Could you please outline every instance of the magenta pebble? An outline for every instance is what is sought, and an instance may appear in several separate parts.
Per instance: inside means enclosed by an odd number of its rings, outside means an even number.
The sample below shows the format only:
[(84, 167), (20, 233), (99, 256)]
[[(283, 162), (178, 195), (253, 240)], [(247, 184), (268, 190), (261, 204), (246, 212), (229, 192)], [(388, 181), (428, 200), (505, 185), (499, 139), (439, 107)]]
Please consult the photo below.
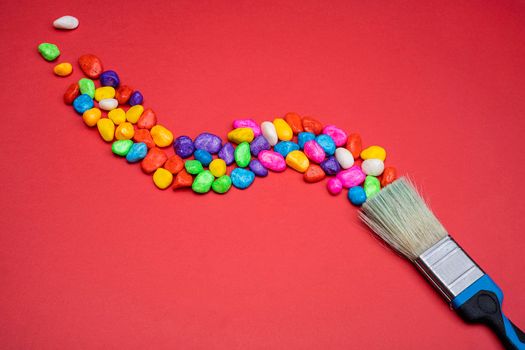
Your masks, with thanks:
[(304, 145), (304, 152), (308, 158), (314, 162), (319, 164), (320, 163), (324, 160), (326, 155), (325, 152), (321, 146), (314, 140), (313, 140), (306, 142)]
[(252, 119), (237, 119), (233, 121), (232, 125), (234, 129), (239, 128), (250, 128), (253, 130), (255, 138), (256, 137), (260, 135), (261, 135), (261, 130), (258, 124)]
[(340, 180), (335, 177), (328, 180), (327, 184), (327, 188), (330, 193), (334, 195), (336, 195), (340, 193), (342, 191), (343, 187), (343, 186)]
[(343, 146), (346, 145), (348, 138), (347, 134), (343, 130), (339, 128), (334, 125), (328, 125), (323, 128), (323, 134), (329, 135), (333, 140), (337, 147)]
[(258, 159), (263, 166), (268, 169), (276, 172), (280, 172), (286, 170), (286, 163), (284, 157), (279, 153), (273, 151), (263, 150), (258, 154)]
[(364, 174), (360, 166), (355, 165), (350, 168), (346, 170), (341, 171), (335, 176), (342, 184), (344, 188), (349, 188), (357, 186), (363, 183), (366, 177), (366, 174)]

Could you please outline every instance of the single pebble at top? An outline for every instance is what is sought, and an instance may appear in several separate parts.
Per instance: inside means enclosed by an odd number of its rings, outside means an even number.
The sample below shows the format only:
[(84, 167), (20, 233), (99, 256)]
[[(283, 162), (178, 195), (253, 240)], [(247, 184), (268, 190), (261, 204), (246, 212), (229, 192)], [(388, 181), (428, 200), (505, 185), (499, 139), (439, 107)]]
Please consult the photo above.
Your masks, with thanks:
[(169, 130), (163, 126), (156, 124), (150, 131), (150, 133), (156, 145), (160, 147), (166, 147), (172, 144), (173, 142), (173, 133)]
[(298, 134), (304, 131), (301, 118), (297, 113), (290, 112), (285, 115), (284, 119), (288, 124), (291, 128), (294, 134)]
[(334, 156), (330, 156), (322, 162), (320, 164), (321, 167), (326, 174), (330, 176), (335, 175), (342, 169)]
[[(226, 162), (222, 159), (213, 159), (209, 165), (209, 169), (212, 174), (217, 178), (218, 178), (226, 174), (227, 166), (226, 167)], [(207, 152), (203, 150), (202, 150), (200, 151)]]
[(118, 140), (112, 143), (112, 152), (115, 154), (123, 157), (127, 155), (133, 145), (133, 141), (129, 140)]
[(38, 46), (38, 50), (41, 55), (44, 59), (48, 61), (52, 61), (56, 59), (60, 54), (60, 51), (56, 45), (51, 43), (42, 43)]
[(263, 150), (270, 150), (271, 146), (267, 140), (263, 135), (259, 135), (251, 142), (250, 147), (251, 152), (254, 156), (258, 156), (259, 152)]
[(131, 123), (134, 124), (138, 121), (144, 111), (144, 107), (141, 105), (135, 105), (131, 107), (126, 111), (126, 120)]
[(263, 150), (258, 154), (258, 159), (264, 167), (270, 170), (277, 172), (283, 172), (286, 168), (286, 163), (284, 157), (279, 153), (272, 151)]
[(336, 146), (340, 147), (346, 144), (348, 138), (347, 134), (343, 130), (339, 128), (334, 125), (328, 125), (323, 128), (323, 134), (329, 135), (333, 140)]
[(71, 63), (67, 62), (62, 62), (64, 63), (57, 64), (54, 68), (53, 70), (56, 75), (62, 77), (63, 77), (67, 76), (71, 74), (73, 70)]
[(87, 54), (80, 56), (78, 62), (81, 69), (86, 76), (92, 79), (96, 79), (99, 77), (103, 70), (102, 62), (100, 60), (97, 56), (90, 54)]
[(324, 150), (323, 149), (315, 140), (310, 140), (312, 141), (307, 141), (304, 145), (304, 152), (308, 158), (312, 161), (316, 163), (320, 163), (324, 160), (326, 155)]
[(327, 183), (327, 188), (329, 192), (330, 193), (334, 195), (340, 194), (343, 188), (342, 184), (340, 180), (334, 177), (335, 178), (330, 178)]
[(175, 141), (173, 145), (176, 154), (183, 158), (187, 158), (191, 156), (194, 152), (195, 149), (194, 144), (191, 138), (187, 136), (179, 136)]
[(322, 124), (317, 120), (311, 117), (306, 116), (302, 118), (302, 123), (304, 131), (311, 132), (317, 135), (321, 133), (323, 128)]
[(126, 156), (126, 160), (130, 163), (134, 163), (140, 161), (146, 157), (148, 150), (146, 143), (140, 142), (138, 143), (134, 143), (129, 151)]
[(235, 150), (234, 155), (236, 163), (239, 167), (243, 168), (248, 166), (251, 159), (250, 146), (248, 142), (243, 142), (237, 146)]
[(384, 169), (384, 162), (380, 159), (375, 159), (371, 158), (373, 159), (367, 159), (362, 162), (361, 166), (362, 170), (365, 174), (375, 176), (379, 176), (383, 173)]
[(141, 165), (142, 170), (146, 173), (151, 173), (164, 165), (168, 158), (164, 150), (156, 147), (149, 148), (149, 150), (145, 158), (142, 160)]
[(352, 153), (347, 149), (342, 147), (338, 147), (335, 152), (335, 156), (340, 165), (342, 169), (347, 169), (353, 166), (354, 162), (354, 159)]
[(201, 162), (197, 160), (187, 160), (184, 165), (186, 170), (189, 174), (195, 175), (198, 174), (204, 170)]
[(397, 171), (395, 167), (389, 166), (384, 169), (381, 179), (381, 186), (384, 187), (392, 183), (397, 177)]
[(325, 134), (321, 134), (316, 137), (316, 139), (317, 143), (322, 147), (326, 154), (330, 156), (334, 155), (336, 147), (336, 145), (332, 138), (329, 135)]
[(285, 157), (291, 152), (295, 150), (299, 150), (300, 148), (298, 144), (294, 142), (290, 141), (281, 141), (274, 146), (274, 151), (275, 151), (279, 153), (284, 157)]
[(287, 154), (286, 159), (286, 164), (290, 167), (299, 172), (304, 173), (308, 168), (310, 164), (309, 160), (303, 152), (298, 150), (294, 150)]
[(361, 136), (357, 133), (351, 133), (348, 137), (346, 147), (352, 154), (354, 158), (355, 159), (359, 158), (361, 153), (362, 147), (362, 143)]
[(136, 90), (132, 92), (128, 101), (128, 104), (132, 106), (136, 105), (143, 104), (143, 96), (140, 91)]
[(195, 178), (192, 184), (192, 190), (197, 193), (203, 194), (209, 192), (210, 189), (215, 179), (215, 178), (211, 173), (209, 170), (205, 170), (201, 172), (195, 177)]
[(363, 183), (366, 177), (362, 170), (358, 165), (354, 165), (354, 166), (348, 169), (341, 171), (337, 174), (337, 178), (342, 182), (344, 188), (348, 188), (352, 187), (357, 186)]
[(311, 132), (302, 132), (298, 134), (298, 143), (301, 149), (303, 149), (306, 142), (313, 140), (315, 140), (315, 134)]
[(233, 186), (239, 189), (245, 189), (249, 187), (253, 182), (255, 178), (255, 174), (251, 171), (246, 169), (240, 168), (236, 168), (231, 172), (230, 176)]
[(89, 95), (92, 99), (95, 97), (95, 86), (94, 81), (88, 78), (81, 78), (78, 82), (79, 87), (80, 89), (80, 93)]
[(258, 124), (252, 119), (237, 119), (233, 121), (232, 126), (234, 129), (239, 128), (243, 128), (247, 127), (252, 129), (254, 134), (254, 137), (261, 135), (261, 130)]
[(316, 164), (310, 164), (303, 176), (305, 182), (310, 183), (315, 183), (323, 180), (326, 176), (326, 175), (320, 166)]
[(357, 186), (350, 188), (348, 192), (348, 197), (350, 201), (353, 205), (359, 206), (363, 204), (366, 200), (366, 193), (364, 189), (360, 186)]
[(98, 120), (96, 125), (100, 135), (104, 141), (109, 142), (113, 141), (115, 132), (115, 125), (110, 119), (106, 118), (102, 118)]
[(278, 141), (278, 137), (275, 126), (272, 122), (264, 121), (266, 122), (261, 123), (261, 128), (262, 134), (271, 146), (274, 146)]
[(377, 177), (371, 176), (369, 176), (371, 175), (367, 176), (363, 185), (366, 195), (367, 198), (370, 198), (379, 192), (381, 188), (379, 179)]
[(99, 78), (100, 80), (100, 84), (103, 86), (110, 86), (114, 88), (118, 87), (120, 83), (120, 80), (118, 75), (115, 71), (111, 70), (107, 70), (107, 71), (102, 72)]
[(82, 94), (75, 98), (73, 102), (73, 107), (77, 113), (82, 114), (87, 110), (92, 108), (94, 107), (94, 103), (92, 97), (86, 94)]
[(203, 149), (207, 151), (212, 154), (216, 154), (220, 151), (222, 144), (221, 138), (216, 135), (210, 133), (204, 132), (197, 136), (194, 142), (195, 149)]
[(154, 172), (153, 177), (153, 181), (156, 186), (160, 189), (163, 190), (167, 188), (172, 184), (173, 180), (173, 174), (167, 170), (163, 168), (159, 168)]
[(293, 137), (293, 132), (291, 128), (285, 120), (281, 118), (275, 118), (273, 122), (279, 140), (286, 141), (290, 141)]
[(252, 159), (249, 164), (249, 168), (256, 176), (260, 177), (264, 177), (268, 175), (268, 171), (262, 164), (258, 159)]
[(118, 107), (118, 102), (116, 99), (112, 98), (105, 98), (107, 99), (102, 99), (99, 103), (99, 108), (106, 111), (110, 111)]
[(194, 158), (200, 162), (203, 166), (209, 166), (213, 159), (212, 155), (208, 152), (204, 150), (200, 149), (194, 152)]
[(56, 19), (53, 23), (53, 26), (58, 29), (71, 30), (75, 29), (77, 28), (79, 24), (79, 20), (75, 17), (70, 15), (66, 15)]
[(225, 143), (220, 150), (218, 154), (219, 158), (225, 161), (226, 165), (231, 165), (234, 161), (234, 153), (235, 149), (231, 143)]
[(129, 86), (123, 85), (116, 90), (116, 94), (115, 96), (119, 102), (119, 104), (123, 104), (127, 103), (130, 97), (133, 92), (133, 88), (132, 90)]
[(378, 159), (382, 161), (386, 160), (386, 152), (384, 148), (376, 145), (365, 148), (365, 149), (362, 150), (360, 156), (363, 160), (372, 159)]
[(143, 112), (136, 124), (139, 129), (150, 129), (157, 124), (157, 118), (155, 112), (150, 108), (146, 108)]
[(95, 93), (94, 97), (96, 101), (101, 101), (102, 99), (113, 98), (115, 97), (115, 90), (113, 87), (107, 86), (105, 87), (100, 87), (95, 89)]
[(254, 138), (254, 133), (252, 128), (246, 127), (240, 127), (242, 128), (237, 128), (229, 132), (227, 136), (228, 140), (231, 142), (238, 144), (242, 142), (251, 142)]

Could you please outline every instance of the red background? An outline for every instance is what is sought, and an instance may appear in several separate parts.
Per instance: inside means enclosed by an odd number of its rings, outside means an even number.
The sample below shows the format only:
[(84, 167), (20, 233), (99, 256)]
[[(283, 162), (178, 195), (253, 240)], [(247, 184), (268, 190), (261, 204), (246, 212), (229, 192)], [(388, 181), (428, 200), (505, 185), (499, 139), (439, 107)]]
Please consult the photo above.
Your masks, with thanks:
[[(110, 149), (61, 99), (65, 87), (80, 76), (79, 70), (70, 78), (57, 78), (35, 48), (44, 41), (57, 43), (63, 52), (58, 61), (74, 62), (83, 52), (99, 54), (107, 69), (116, 69), (124, 82), (141, 90), (162, 123), (179, 135), (210, 131), (225, 136), (233, 118), (251, 117), (261, 121), (295, 111), (361, 134), (366, 144), (382, 144), (388, 151), (388, 164), (413, 177), (423, 188), (438, 216), (462, 245), (506, 292), (505, 311), (515, 323), (525, 328), (525, 240), (523, 138), (525, 127), (525, 4), (517, 1), (442, 2), (400, 1), (286, 1), (163, 1), (146, 6), (144, 1), (127, 2), (15, 1), (0, 4), (2, 97), (0, 233), (0, 342), (2, 349), (258, 349), (498, 349), (497, 339), (483, 327), (463, 324), (411, 265), (380, 245), (358, 221), (357, 212), (343, 195), (332, 198), (323, 184), (307, 185), (293, 170), (259, 179), (246, 192), (234, 189), (224, 196), (156, 190), (149, 177), (111, 154)], [(73, 32), (57, 32), (50, 22), (65, 13), (77, 16), (82, 24)]]

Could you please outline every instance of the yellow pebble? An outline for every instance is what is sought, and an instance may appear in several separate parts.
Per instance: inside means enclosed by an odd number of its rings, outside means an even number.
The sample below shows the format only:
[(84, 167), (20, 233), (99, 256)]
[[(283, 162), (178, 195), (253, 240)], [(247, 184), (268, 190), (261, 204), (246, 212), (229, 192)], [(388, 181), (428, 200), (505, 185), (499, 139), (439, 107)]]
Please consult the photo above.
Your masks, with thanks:
[(223, 159), (217, 158), (212, 161), (209, 165), (209, 169), (212, 174), (213, 175), (217, 178), (221, 177), (221, 176), (225, 175), (226, 171), (226, 164), (224, 160)]
[(64, 77), (69, 75), (72, 73), (73, 69), (72, 65), (68, 62), (62, 62), (64, 63), (57, 64), (54, 68), (54, 73), (58, 76)]
[(135, 124), (138, 120), (142, 114), (144, 110), (144, 107), (141, 105), (135, 105), (131, 107), (130, 107), (126, 113), (126, 117), (127, 121), (133, 124)]
[(134, 128), (132, 124), (127, 122), (125, 122), (117, 126), (115, 133), (115, 138), (118, 140), (128, 140), (133, 138), (134, 134)]
[(253, 129), (247, 127), (243, 127), (241, 128), (237, 128), (229, 132), (227, 136), (229, 141), (239, 144), (242, 142), (249, 142), (253, 141), (254, 137), (254, 134)]
[(301, 151), (297, 150), (295, 150), (291, 152), (286, 156), (286, 164), (290, 167), (299, 172), (303, 173), (308, 169), (309, 165), (309, 160), (305, 154)]
[(110, 99), (115, 97), (115, 90), (113, 87), (109, 86), (103, 86), (105, 87), (100, 87), (95, 90), (95, 100), (99, 102), (103, 99)]
[(361, 159), (365, 160), (368, 159), (379, 159), (383, 161), (384, 161), (386, 157), (386, 153), (385, 149), (379, 146), (375, 145), (367, 148), (363, 150), (362, 151), (360, 155)]
[(119, 125), (125, 122), (126, 120), (126, 112), (121, 108), (117, 108), (112, 110), (108, 112), (108, 118), (112, 120), (113, 121), (115, 125)]
[(284, 141), (288, 141), (292, 140), (293, 136), (293, 132), (291, 128), (287, 122), (284, 119), (280, 118), (275, 118), (273, 122), (274, 125), (277, 133), (278, 139)]
[(153, 180), (155, 184), (158, 188), (163, 190), (169, 187), (171, 184), (173, 180), (173, 174), (169, 171), (163, 168), (159, 168), (154, 172), (153, 176)]
[(115, 126), (113, 122), (110, 119), (106, 118), (102, 118), (97, 121), (97, 127), (100, 134), (104, 141), (109, 142), (113, 141), (114, 136), (115, 132)]
[(152, 137), (155, 144), (160, 147), (166, 147), (172, 144), (173, 142), (173, 135), (171, 131), (161, 125), (157, 124), (151, 128), (150, 133)]
[(84, 112), (82, 117), (85, 124), (90, 127), (94, 127), (97, 123), (98, 121), (101, 117), (101, 110), (95, 107)]

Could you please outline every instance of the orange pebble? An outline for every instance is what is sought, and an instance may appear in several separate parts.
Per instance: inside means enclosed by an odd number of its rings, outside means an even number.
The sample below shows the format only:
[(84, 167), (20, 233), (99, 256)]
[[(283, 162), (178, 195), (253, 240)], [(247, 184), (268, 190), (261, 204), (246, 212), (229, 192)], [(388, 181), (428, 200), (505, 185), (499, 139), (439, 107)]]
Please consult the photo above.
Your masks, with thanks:
[(326, 175), (322, 168), (318, 165), (314, 164), (310, 164), (303, 176), (305, 182), (310, 183), (315, 183), (320, 181), (324, 179)]
[(176, 175), (174, 180), (173, 183), (172, 190), (176, 190), (180, 188), (188, 187), (192, 186), (193, 181), (193, 177), (184, 169), (183, 169)]
[(297, 134), (304, 131), (302, 121), (300, 116), (296, 113), (291, 112), (286, 114), (284, 118), (286, 122), (290, 125), (294, 134)]
[(362, 143), (361, 136), (357, 133), (351, 133), (348, 137), (346, 147), (352, 154), (354, 158), (354, 159), (358, 159), (362, 150)]
[(148, 152), (145, 158), (142, 160), (141, 165), (142, 170), (146, 173), (151, 173), (164, 165), (168, 158), (165, 152), (159, 148), (153, 146)]
[(182, 170), (184, 166), (184, 162), (181, 157), (176, 154), (175, 154), (171, 156), (170, 156), (164, 165), (164, 168), (169, 171), (173, 174), (177, 174), (178, 173)]
[(302, 125), (304, 129), (304, 131), (311, 132), (317, 135), (321, 133), (323, 128), (322, 124), (317, 120), (311, 117), (306, 116), (302, 118)]
[(137, 129), (134, 134), (133, 139), (136, 142), (144, 142), (148, 148), (148, 149), (156, 146), (151, 135), (148, 129)]
[(157, 124), (157, 120), (155, 112), (150, 108), (146, 108), (148, 109), (145, 109), (140, 117), (137, 122), (137, 127), (140, 129), (150, 129)]
[(395, 167), (390, 166), (385, 168), (381, 177), (381, 187), (384, 187), (388, 185), (394, 181), (397, 177), (397, 171)]

